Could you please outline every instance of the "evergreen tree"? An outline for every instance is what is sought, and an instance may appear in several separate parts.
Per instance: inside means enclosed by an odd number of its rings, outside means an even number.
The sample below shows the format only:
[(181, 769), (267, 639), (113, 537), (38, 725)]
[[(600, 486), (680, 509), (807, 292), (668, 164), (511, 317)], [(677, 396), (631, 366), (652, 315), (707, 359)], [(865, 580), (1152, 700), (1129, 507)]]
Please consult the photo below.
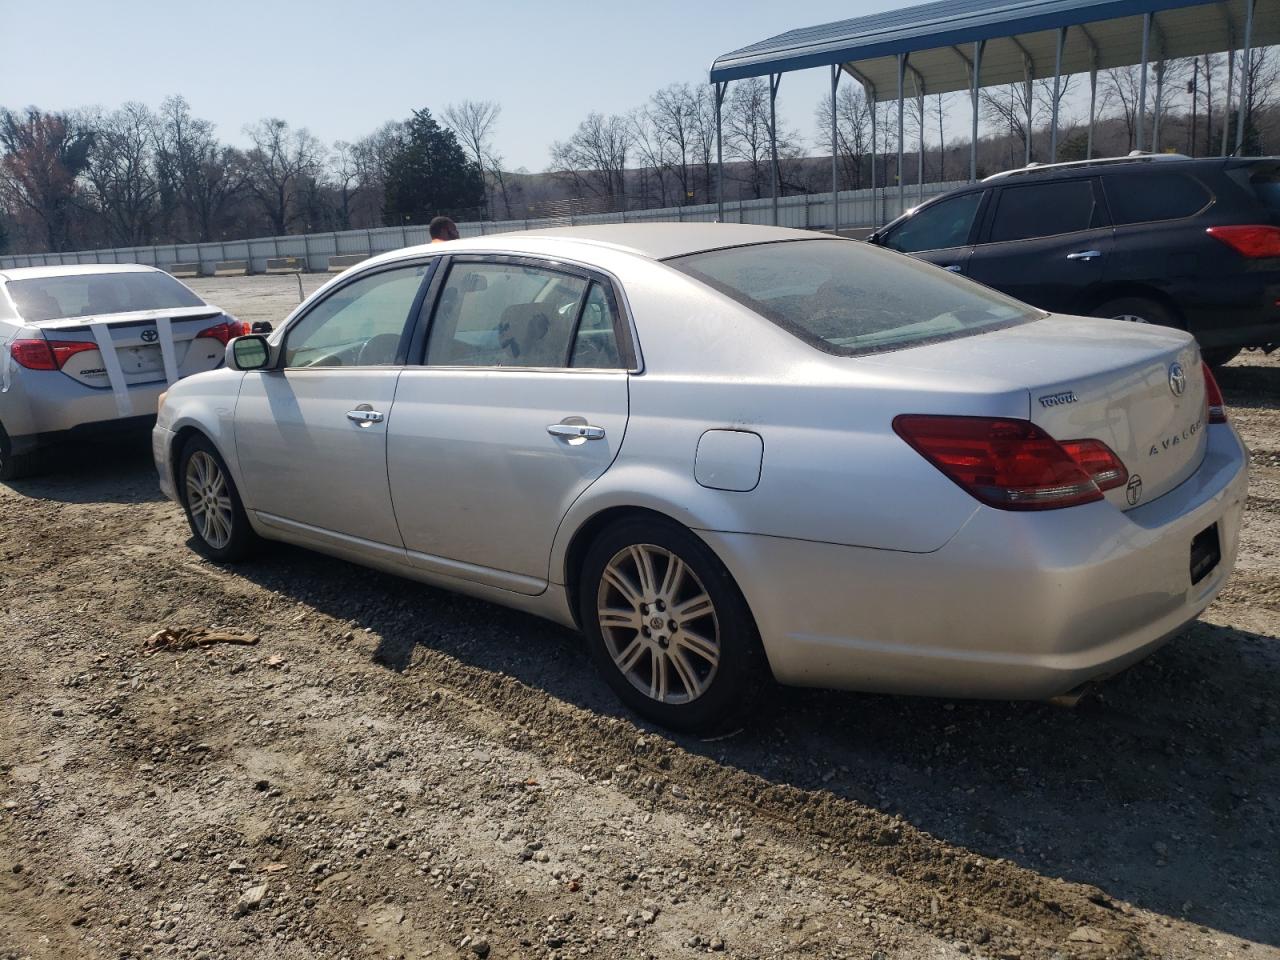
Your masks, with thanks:
[(479, 165), (469, 159), (453, 132), (441, 127), (426, 108), (414, 111), (413, 116), (405, 123), (387, 160), (383, 217), (386, 225), (425, 224), (438, 215), (461, 215), (483, 205), (486, 196), (483, 175)]

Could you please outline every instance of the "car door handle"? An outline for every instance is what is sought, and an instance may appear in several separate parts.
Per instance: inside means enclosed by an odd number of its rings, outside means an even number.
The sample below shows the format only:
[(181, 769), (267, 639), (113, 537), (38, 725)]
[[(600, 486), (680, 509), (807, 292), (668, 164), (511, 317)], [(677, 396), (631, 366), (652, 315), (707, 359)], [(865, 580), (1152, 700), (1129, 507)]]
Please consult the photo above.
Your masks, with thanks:
[(562, 423), (547, 425), (547, 432), (554, 437), (571, 440), (599, 440), (605, 438), (605, 428), (586, 424)]
[(1087, 261), (1102, 257), (1102, 252), (1097, 250), (1088, 250), (1072, 253), (1067, 255), (1066, 259), (1074, 261)]
[(962, 273), (962, 266), (955, 264), (950, 265), (946, 265), (944, 269), (949, 272), (956, 273)]
[(366, 426), (373, 423), (378, 423), (384, 421), (384, 414), (380, 412), (369, 409), (363, 409), (359, 408), (347, 412), (346, 417), (361, 426)]

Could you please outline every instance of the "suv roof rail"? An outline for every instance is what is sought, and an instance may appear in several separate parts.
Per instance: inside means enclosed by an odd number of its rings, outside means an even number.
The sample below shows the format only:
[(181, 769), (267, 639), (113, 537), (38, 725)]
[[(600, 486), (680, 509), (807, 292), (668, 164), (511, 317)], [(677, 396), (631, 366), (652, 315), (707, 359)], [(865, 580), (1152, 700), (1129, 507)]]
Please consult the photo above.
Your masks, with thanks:
[(1173, 153), (1150, 153), (1135, 150), (1125, 156), (1104, 158), (1048, 164), (1033, 163), (1021, 168), (996, 173), (985, 178), (983, 182), (1016, 176), (1118, 163), (1176, 161), (1192, 159), (1186, 155)]

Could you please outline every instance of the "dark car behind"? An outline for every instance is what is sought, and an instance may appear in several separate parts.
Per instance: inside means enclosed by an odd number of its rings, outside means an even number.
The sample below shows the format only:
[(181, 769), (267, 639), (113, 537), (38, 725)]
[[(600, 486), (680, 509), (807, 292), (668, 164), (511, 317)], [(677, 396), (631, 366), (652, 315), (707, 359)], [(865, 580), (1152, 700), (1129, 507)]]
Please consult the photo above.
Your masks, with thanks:
[(1280, 157), (1196, 159), (1148, 156), (1030, 168), (997, 175), (924, 204), (872, 235), (872, 242), (924, 258), (1047, 310), (1150, 322), (1183, 328), (1194, 334), (1211, 364), (1227, 363), (1243, 347), (1280, 347)]

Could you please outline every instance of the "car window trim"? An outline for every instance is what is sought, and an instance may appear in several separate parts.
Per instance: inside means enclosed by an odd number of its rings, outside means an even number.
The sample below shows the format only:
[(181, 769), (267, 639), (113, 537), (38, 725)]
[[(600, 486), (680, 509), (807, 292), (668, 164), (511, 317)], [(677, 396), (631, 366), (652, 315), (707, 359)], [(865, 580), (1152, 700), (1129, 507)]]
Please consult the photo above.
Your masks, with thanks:
[[(406, 366), (415, 324), (411, 323), (417, 316), (426, 293), (438, 272), (440, 257), (427, 255), (382, 263), (357, 273), (326, 291), (324, 296), (291, 318), (281, 332), (276, 363), (273, 367), (267, 369), (277, 370), (330, 372), (337, 370), (400, 368)], [(287, 346), (289, 337), (299, 323), (341, 291), (371, 276), (425, 264), (427, 270), (406, 314), (400, 340), (393, 363), (387, 364), (363, 365), (337, 367), (329, 366), (286, 366)]]
[[(1096, 176), (1082, 177), (1059, 178), (1038, 183), (1021, 183), (1001, 185), (998, 190), (992, 191), (993, 197), (985, 214), (979, 238), (974, 245), (983, 246), (1010, 243), (1021, 243), (1081, 235), (1092, 231), (1112, 229), (1112, 220), (1101, 185), (1100, 179)], [(1084, 179), (1090, 182), (1095, 205), (1095, 214), (1100, 210), (1105, 223), (1091, 224), (1085, 228), (1057, 233), (1038, 235), (1030, 237), (995, 240), (990, 238), (999, 204), (999, 198), (1006, 191), (1013, 189), (1022, 189), (1054, 183), (1073, 183)]]
[[(434, 275), (440, 279), (431, 285), (429, 317), (419, 317), (420, 336), (414, 337), (407, 365), (424, 369), (535, 372), (623, 373), (638, 374), (642, 372), (639, 362), (638, 344), (629, 310), (624, 314), (620, 307), (623, 300), (616, 294), (621, 285), (613, 275), (602, 269), (547, 255), (499, 252), (490, 253), (477, 251), (440, 256), (444, 262)], [(451, 271), (456, 263), (480, 263), (488, 265), (517, 265), (576, 277), (587, 282), (570, 339), (570, 361), (590, 283), (599, 282), (609, 297), (614, 314), (614, 330), (619, 352), (620, 366), (608, 368), (534, 367), (511, 365), (430, 365), (426, 363), (426, 350), (444, 286)]]

